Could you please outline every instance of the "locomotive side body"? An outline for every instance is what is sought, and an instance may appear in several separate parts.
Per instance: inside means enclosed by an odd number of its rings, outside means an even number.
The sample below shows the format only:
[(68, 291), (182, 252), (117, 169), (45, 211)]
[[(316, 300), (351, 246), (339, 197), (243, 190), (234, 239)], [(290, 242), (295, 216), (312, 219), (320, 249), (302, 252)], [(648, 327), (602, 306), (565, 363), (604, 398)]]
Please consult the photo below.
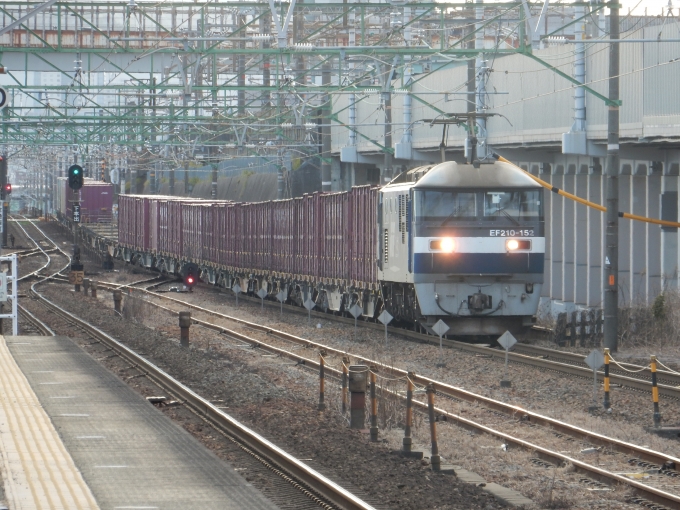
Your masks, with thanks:
[(542, 188), (524, 173), (505, 163), (485, 164), (478, 167), (448, 162), (409, 170), (380, 191), (378, 227), (381, 239), (378, 246), (378, 276), (386, 309), (396, 318), (429, 328), (442, 318), (456, 335), (500, 335), (506, 330), (517, 332), (531, 325), (538, 307), (542, 286), (545, 245), (542, 197)]

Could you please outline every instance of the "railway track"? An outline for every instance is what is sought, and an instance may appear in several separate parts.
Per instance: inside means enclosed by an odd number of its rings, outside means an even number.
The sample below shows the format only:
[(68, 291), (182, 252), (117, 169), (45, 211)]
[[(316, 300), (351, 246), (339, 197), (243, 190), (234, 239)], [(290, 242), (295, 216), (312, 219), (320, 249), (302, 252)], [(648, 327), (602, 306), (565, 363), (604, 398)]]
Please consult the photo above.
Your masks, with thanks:
[[(530, 426), (541, 426), (553, 431), (556, 438), (564, 436), (586, 442), (587, 446), (601, 448), (603, 452), (618, 454), (617, 470), (607, 470), (495, 428), (463, 417), (448, 407), (437, 408), (435, 413), (464, 428), (492, 435), (511, 445), (535, 452), (541, 457), (557, 465), (569, 465), (595, 479), (615, 483), (623, 483), (635, 490), (647, 501), (652, 501), (668, 508), (680, 508), (680, 498), (671, 492), (633, 480), (618, 473), (634, 467), (644, 466), (659, 473), (654, 483), (662, 488), (668, 480), (673, 481), (680, 476), (680, 458), (612, 438), (512, 405), (477, 394), (417, 374), (411, 379), (418, 385), (434, 384), (438, 394), (454, 401), (464, 401), (482, 405), (490, 411), (512, 417), (518, 422), (522, 422)], [(192, 317), (194, 323), (232, 338), (314, 369), (319, 367), (318, 358), (306, 356), (274, 345), (266, 339), (276, 338), (317, 352), (324, 350), (329, 358), (340, 359), (349, 353), (304, 338), (187, 303), (178, 299), (135, 288), (135, 292), (145, 292), (176, 305), (240, 324), (259, 333), (256, 337), (243, 334), (208, 321)], [(407, 374), (406, 370), (399, 369), (362, 356), (349, 355), (357, 363), (375, 366), (381, 374), (403, 379)], [(326, 373), (340, 379), (341, 371), (325, 365)], [(178, 310), (148, 301), (153, 305), (170, 313), (179, 314)], [(415, 400), (414, 405), (423, 412), (427, 412), (427, 403)], [(400, 392), (390, 392), (393, 398), (404, 398)]]
[[(667, 508), (680, 508), (680, 497), (676, 496), (677, 486), (673, 485), (673, 490), (666, 490), (667, 485), (680, 476), (680, 458), (595, 433), (558, 420), (451, 386), (432, 379), (415, 375), (414, 382), (420, 385), (434, 384), (439, 394), (444, 397), (444, 405), (436, 410), (437, 414), (463, 427), (492, 435), (510, 444), (535, 452), (542, 458), (556, 464), (568, 464), (592, 478), (612, 483), (621, 483), (633, 489), (647, 502), (652, 501)], [(583, 461), (555, 450), (521, 438), (488, 425), (464, 418), (446, 405), (446, 400), (480, 403), (492, 413), (511, 417), (530, 426), (540, 426), (553, 431), (555, 437), (567, 436), (594, 446), (611, 455), (617, 454), (616, 468), (606, 469)], [(270, 344), (266, 339), (274, 338), (318, 351), (323, 349), (331, 356), (347, 356), (345, 352), (264, 326), (206, 309), (178, 299), (132, 285), (123, 285), (100, 282), (101, 288), (134, 288), (136, 293), (142, 292), (186, 309), (187, 307), (207, 315), (235, 322), (257, 332), (257, 338), (245, 335), (205, 320), (193, 318), (194, 323), (313, 368), (318, 368), (318, 360)], [(381, 373), (396, 377), (405, 377), (407, 372), (361, 356), (354, 356), (357, 362), (376, 366)], [(657, 474), (648, 484), (621, 474), (631, 467), (644, 467)], [(503, 352), (483, 346), (447, 341), (450, 347), (480, 353), (504, 356)], [(540, 366), (546, 361), (544, 352), (531, 351), (532, 356), (513, 352), (520, 362), (530, 364), (534, 361)], [(576, 370), (575, 375), (584, 375), (582, 368), (558, 361), (558, 367), (570, 367)], [(149, 301), (153, 305), (177, 315), (177, 310)], [(339, 370), (326, 366), (328, 375), (342, 376)], [(136, 284), (154, 283), (151, 287), (158, 286), (157, 277)], [(417, 401), (415, 406), (425, 411), (426, 403)], [(393, 392), (394, 399), (403, 397), (397, 392)], [(413, 334), (421, 339), (425, 335)], [(588, 370), (587, 374), (592, 378), (592, 371)], [(327, 319), (327, 314), (319, 315)]]
[[(239, 443), (244, 451), (248, 452), (269, 470), (273, 471), (301, 492), (303, 497), (314, 503), (313, 507), (321, 507), (329, 510), (334, 508), (350, 510), (372, 510), (373, 507), (307, 465), (287, 453), (263, 437), (234, 419), (209, 401), (197, 394), (177, 380), (100, 329), (74, 315), (43, 296), (35, 287), (56, 277), (63, 268), (58, 272), (40, 279), (31, 285), (31, 293), (44, 306), (61, 319), (85, 331), (88, 336), (101, 343), (179, 401), (190, 408), (198, 415)], [(33, 314), (24, 310), (25, 318), (46, 335), (55, 335), (55, 332)], [(22, 277), (26, 279), (35, 276), (45, 269), (51, 262), (49, 255), (45, 254), (48, 259), (46, 265)], [(156, 278), (139, 281), (134, 284), (148, 284)], [(303, 502), (295, 508), (308, 507)], [(25, 234), (30, 238), (29, 234), (24, 230)]]
[[(592, 380), (593, 375), (592, 370), (584, 363), (585, 356), (526, 344), (517, 343), (508, 355), (509, 362), (522, 364), (546, 370)], [(631, 364), (620, 363), (626, 370), (617, 369), (615, 364), (610, 365), (610, 382), (623, 387), (651, 393), (651, 372), (643, 367)], [(504, 360), (506, 351), (478, 344), (473, 344), (445, 338), (441, 341), (444, 347), (472, 354)], [(659, 395), (680, 399), (680, 376), (664, 370), (657, 370)], [(416, 342), (439, 345), (439, 337), (388, 326), (388, 333)], [(310, 316), (354, 326), (354, 319), (325, 313), (312, 311)], [(383, 332), (384, 326), (369, 321), (359, 321), (356, 323), (362, 327)], [(242, 295), (238, 298), (260, 305), (261, 299)], [(307, 315), (307, 310), (303, 311), (292, 305), (286, 305), (288, 310)], [(149, 295), (160, 296), (158, 292), (136, 287), (134, 288)], [(280, 304), (264, 300), (264, 306), (278, 309)], [(209, 313), (210, 312), (180, 300), (175, 300), (189, 307)], [(596, 375), (599, 381), (604, 380), (604, 370), (599, 370)], [(125, 288), (125, 285), (116, 285), (116, 288)]]
[[(516, 344), (515, 350), (518, 354), (550, 360), (565, 364), (569, 364), (581, 367), (586, 367), (585, 360), (586, 355), (537, 346), (524, 344)], [(610, 364), (610, 373), (644, 381), (648, 383), (645, 387), (639, 389), (645, 389), (651, 381), (651, 370), (647, 367), (629, 363), (618, 362)], [(680, 389), (680, 374), (666, 370), (657, 369), (657, 379), (660, 384), (676, 389)], [(679, 394), (674, 392), (669, 394), (671, 396)]]
[[(592, 370), (586, 366), (582, 355), (517, 343), (508, 355), (509, 362), (532, 366), (540, 369), (569, 375), (582, 378), (592, 379)], [(618, 369), (613, 363), (610, 367), (610, 383), (623, 387), (651, 393), (651, 372), (642, 366), (620, 363), (625, 369)], [(486, 356), (501, 360), (505, 360), (505, 351), (496, 348), (444, 338), (441, 343), (445, 347), (475, 355)], [(657, 370), (658, 390), (660, 395), (680, 400), (680, 375), (664, 370)], [(439, 345), (439, 337), (396, 327), (388, 327), (388, 333), (417, 342)], [(316, 311), (309, 312), (298, 306), (285, 304), (286, 310), (303, 315), (309, 314), (313, 317), (354, 326), (355, 320), (347, 317)], [(384, 326), (376, 322), (360, 319), (357, 323), (361, 327), (383, 332)], [(239, 299), (261, 305), (261, 299), (241, 294)], [(272, 308), (280, 308), (280, 304), (266, 299), (263, 305)], [(604, 370), (597, 371), (597, 380), (604, 381)], [(126, 285), (118, 285), (117, 288), (124, 288)]]

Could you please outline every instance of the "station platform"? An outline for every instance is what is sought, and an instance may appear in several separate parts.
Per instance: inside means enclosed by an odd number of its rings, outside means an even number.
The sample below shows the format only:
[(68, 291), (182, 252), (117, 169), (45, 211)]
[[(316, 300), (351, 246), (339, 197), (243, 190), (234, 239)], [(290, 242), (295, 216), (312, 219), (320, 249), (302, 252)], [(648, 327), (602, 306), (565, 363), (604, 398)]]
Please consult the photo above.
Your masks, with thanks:
[(7, 505), (10, 510), (57, 509), (173, 509), (257, 509), (268, 510), (278, 508), (236, 472), (232, 466), (217, 457), (192, 436), (65, 337), (0, 337), (0, 469)]

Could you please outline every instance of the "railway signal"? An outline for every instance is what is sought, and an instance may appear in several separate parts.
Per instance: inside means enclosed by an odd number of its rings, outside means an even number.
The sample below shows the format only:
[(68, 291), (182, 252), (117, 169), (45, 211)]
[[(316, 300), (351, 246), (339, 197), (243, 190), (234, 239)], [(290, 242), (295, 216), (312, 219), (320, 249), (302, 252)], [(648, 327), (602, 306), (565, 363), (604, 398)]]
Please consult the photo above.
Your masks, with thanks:
[(182, 272), (183, 280), (185, 285), (189, 290), (191, 292), (193, 288), (199, 280), (199, 275), (200, 271), (197, 265), (193, 263), (189, 263), (183, 267)]
[(82, 166), (75, 164), (69, 167), (68, 172), (68, 179), (69, 187), (73, 190), (79, 190), (83, 185), (83, 176), (84, 172)]

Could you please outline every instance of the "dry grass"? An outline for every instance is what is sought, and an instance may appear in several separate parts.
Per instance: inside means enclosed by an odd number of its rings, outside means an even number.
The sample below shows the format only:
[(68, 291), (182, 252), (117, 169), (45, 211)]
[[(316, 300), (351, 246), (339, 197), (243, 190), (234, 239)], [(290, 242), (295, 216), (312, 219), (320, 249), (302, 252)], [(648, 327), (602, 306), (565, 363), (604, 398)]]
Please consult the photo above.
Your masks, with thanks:
[(122, 316), (127, 320), (141, 324), (143, 324), (145, 319), (148, 318), (155, 309), (152, 305), (147, 302), (144, 298), (135, 296), (126, 296), (124, 300), (122, 311)]
[(678, 308), (680, 301), (680, 294), (676, 291), (667, 291), (657, 297), (651, 306), (644, 304), (634, 304), (628, 307), (619, 309), (619, 334), (621, 347), (656, 347), (661, 349), (677, 343), (678, 333), (680, 333), (680, 312)]

